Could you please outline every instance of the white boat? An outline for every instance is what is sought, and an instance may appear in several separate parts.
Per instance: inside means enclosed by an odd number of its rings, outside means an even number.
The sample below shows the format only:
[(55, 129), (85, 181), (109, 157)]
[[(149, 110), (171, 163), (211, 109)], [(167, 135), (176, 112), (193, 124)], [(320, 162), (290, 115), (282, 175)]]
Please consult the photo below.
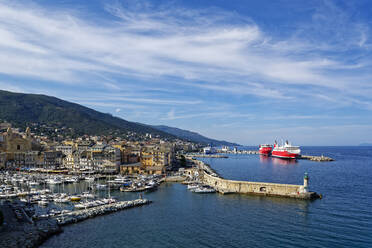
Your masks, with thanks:
[(188, 190), (192, 190), (197, 188), (201, 185), (195, 184), (189, 184), (187, 187)]
[(61, 203), (67, 203), (71, 200), (67, 197), (57, 197), (59, 198), (54, 198), (54, 202)]
[(92, 194), (88, 192), (83, 192), (81, 196), (83, 198), (88, 198), (92, 199), (95, 198), (94, 194)]
[(53, 179), (49, 179), (45, 182), (47, 182), (47, 184), (55, 185), (60, 184), (62, 184), (62, 180), (58, 178), (51, 178)]
[(78, 178), (76, 177), (67, 177), (69, 178), (65, 178), (65, 182), (68, 183), (77, 183), (78, 182)]
[(95, 185), (97, 189), (106, 189), (107, 187), (107, 185), (103, 184), (97, 184)]
[(216, 190), (210, 187), (206, 186), (201, 186), (196, 188), (192, 191), (195, 193), (212, 193), (216, 192)]
[(86, 205), (83, 203), (78, 203), (80, 204), (75, 204), (74, 207), (78, 209), (82, 209), (86, 208)]
[(38, 205), (45, 206), (49, 204), (49, 202), (45, 200), (40, 200), (39, 202), (38, 200)]
[(85, 177), (85, 180), (88, 181), (93, 182), (95, 179), (95, 177)]

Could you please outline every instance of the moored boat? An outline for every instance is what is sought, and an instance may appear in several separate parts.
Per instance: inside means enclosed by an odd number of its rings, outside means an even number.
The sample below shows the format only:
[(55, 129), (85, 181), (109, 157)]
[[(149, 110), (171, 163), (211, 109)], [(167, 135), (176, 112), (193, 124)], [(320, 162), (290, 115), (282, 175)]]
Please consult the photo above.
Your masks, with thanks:
[(80, 201), (81, 199), (81, 197), (79, 196), (71, 196), (70, 199), (70, 201)]
[(267, 156), (271, 155), (272, 151), (272, 145), (268, 144), (263, 144), (259, 145), (259, 154), (261, 155), (265, 155)]
[(280, 146), (275, 142), (273, 151), (272, 152), (272, 156), (275, 157), (290, 159), (294, 159), (300, 156), (300, 153), (301, 151), (299, 146), (293, 146), (287, 141), (286, 140), (285, 144)]

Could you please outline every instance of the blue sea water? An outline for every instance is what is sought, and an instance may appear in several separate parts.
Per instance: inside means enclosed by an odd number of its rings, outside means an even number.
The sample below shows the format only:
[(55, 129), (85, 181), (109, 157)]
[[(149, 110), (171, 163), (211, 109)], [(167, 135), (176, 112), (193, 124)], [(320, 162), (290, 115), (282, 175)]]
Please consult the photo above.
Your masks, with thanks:
[[(310, 189), (323, 195), (322, 199), (313, 201), (246, 195), (195, 194), (188, 191), (184, 185), (173, 183), (162, 184), (157, 191), (145, 194), (146, 198), (153, 200), (152, 204), (99, 217), (65, 227), (63, 233), (53, 237), (44, 243), (41, 247), (147, 247), (301, 247), (372, 247), (372, 147), (302, 147), (302, 154), (331, 156), (336, 162), (316, 162), (301, 160), (291, 163), (286, 160), (261, 157), (257, 155), (230, 155), (228, 159), (212, 158), (203, 159), (224, 177), (232, 179), (297, 184), (302, 184), (304, 172), (308, 172), (310, 179)], [(137, 197), (137, 193), (121, 192), (114, 193), (119, 199), (132, 199)]]

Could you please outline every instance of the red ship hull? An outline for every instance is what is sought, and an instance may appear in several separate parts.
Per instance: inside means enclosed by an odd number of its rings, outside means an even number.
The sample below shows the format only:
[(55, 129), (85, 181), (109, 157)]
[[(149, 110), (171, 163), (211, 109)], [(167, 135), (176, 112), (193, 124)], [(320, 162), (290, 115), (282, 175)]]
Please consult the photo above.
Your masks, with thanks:
[(271, 155), (272, 149), (271, 147), (260, 147), (259, 152), (260, 155), (264, 155), (268, 156)]
[(299, 155), (300, 154), (291, 153), (287, 151), (275, 151), (275, 149), (272, 153), (273, 158), (274, 157), (285, 158), (293, 159), (298, 157)]

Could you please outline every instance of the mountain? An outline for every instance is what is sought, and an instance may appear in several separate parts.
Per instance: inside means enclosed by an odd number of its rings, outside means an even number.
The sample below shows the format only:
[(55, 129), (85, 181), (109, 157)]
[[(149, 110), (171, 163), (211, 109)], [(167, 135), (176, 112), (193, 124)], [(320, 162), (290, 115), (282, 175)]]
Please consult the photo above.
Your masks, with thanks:
[(181, 138), (199, 143), (210, 144), (214, 146), (239, 146), (239, 144), (229, 142), (225, 141), (221, 141), (213, 139), (208, 138), (199, 134), (195, 132), (190, 131), (172, 127), (170, 127), (162, 125), (159, 125), (155, 126), (151, 126), (154, 128), (159, 130), (173, 135)]
[(87, 134), (91, 135), (124, 134), (128, 132), (134, 132), (140, 134), (150, 133), (154, 135), (158, 135), (163, 138), (168, 138), (173, 139), (176, 137), (147, 125), (127, 121), (120, 118), (114, 117), (110, 114), (105, 114), (83, 106), (56, 98), (44, 95), (15, 93), (0, 90), (0, 120), (6, 121), (11, 123), (17, 127), (24, 128), (32, 123), (48, 124), (49, 126), (64, 127), (76, 136)]
[(362, 143), (360, 144), (358, 145), (360, 146), (372, 146), (372, 143)]
[[(216, 146), (223, 145), (233, 146), (237, 144), (207, 138), (197, 133), (175, 128), (164, 126), (151, 126), (135, 122), (131, 122), (114, 116), (96, 111), (90, 108), (53, 97), (44, 95), (16, 93), (0, 90), (0, 120), (6, 121), (11, 123), (17, 127), (24, 128), (34, 123), (44, 124), (61, 129), (65, 128), (66, 132), (74, 136), (80, 136), (85, 134), (92, 135), (107, 135), (109, 134), (121, 136), (131, 132), (143, 135), (147, 133), (169, 139), (175, 139), (176, 137), (197, 143), (212, 144)], [(53, 127), (49, 132), (49, 134), (55, 135)], [(43, 132), (48, 132), (48, 129), (44, 129)]]

